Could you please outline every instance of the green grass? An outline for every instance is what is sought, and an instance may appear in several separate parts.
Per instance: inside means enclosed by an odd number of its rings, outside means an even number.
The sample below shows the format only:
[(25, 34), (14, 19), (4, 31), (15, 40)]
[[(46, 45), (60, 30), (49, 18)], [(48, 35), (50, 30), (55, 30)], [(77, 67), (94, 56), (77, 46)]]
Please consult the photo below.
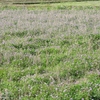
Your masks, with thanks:
[[(100, 1), (84, 1), (80, 2), (70, 2), (66, 3), (68, 2), (64, 3), (60, 3), (67, 6), (100, 6), (100, 2), (99, 4)], [(59, 5), (60, 5), (60, 4), (59, 3)]]
[[(66, 27), (64, 32), (61, 33), (56, 30), (57, 31), (52, 31), (51, 34), (45, 33), (45, 30), (41, 29), (41, 28), (34, 31), (29, 30), (25, 30), (16, 32), (6, 32), (1, 34), (0, 39), (0, 94), (1, 98), (8, 100), (100, 100), (100, 33), (95, 33), (97, 34), (91, 33), (95, 31), (91, 27), (91, 22), (94, 26), (95, 26), (95, 21), (92, 23), (90, 19), (88, 23), (87, 21), (88, 33), (81, 34), (81, 33), (76, 34), (72, 33), (68, 34), (67, 27)], [(93, 4), (96, 3), (95, 7), (96, 6), (99, 6), (99, 1), (95, 2), (91, 2), (91, 4), (87, 2), (81, 3), (82, 2), (76, 3), (68, 3), (54, 4), (50, 4), (50, 7), (59, 6), (85, 6), (89, 8), (89, 5), (94, 6)], [(77, 26), (67, 26), (73, 30), (78, 29), (81, 27), (75, 24)], [(73, 23), (75, 17), (71, 17), (72, 19), (69, 18), (69, 22), (72, 20)], [(90, 9), (85, 9), (85, 11), (93, 11)], [(86, 23), (86, 22), (81, 19), (79, 21)], [(100, 32), (100, 26), (99, 29), (97, 26), (98, 30), (95, 30), (99, 32)], [(86, 18), (90, 17), (90, 15), (86, 15)], [(72, 11), (69, 14), (73, 15)], [(38, 11), (34, 13), (39, 13)], [(73, 11), (76, 11), (75, 8)], [(91, 18), (94, 18), (93, 15)], [(77, 32), (81, 32), (80, 30)], [(97, 15), (96, 18), (98, 19)], [(83, 30), (85, 33), (84, 29)]]
[(88, 9), (86, 8), (95, 9), (99, 9), (100, 7), (100, 1), (84, 1), (80, 2), (71, 2), (57, 3), (42, 4), (26, 4), (28, 5), (22, 4), (18, 4), (10, 5), (12, 4), (8, 5), (10, 4), (6, 5), (2, 5), (0, 8), (3, 9), (20, 9), (18, 8), (22, 9), (24, 8), (22, 7), (27, 8), (31, 10), (42, 9), (50, 9), (48, 10), (57, 9), (73, 9), (71, 8), (77, 9), (81, 9), (85, 8)]
[[(69, 100), (72, 98), (75, 100), (80, 100), (83, 98), (86, 100), (92, 100), (90, 99), (99, 100), (100, 98), (100, 72), (99, 74), (100, 68), (100, 42), (99, 44), (100, 38), (100, 34), (92, 34), (88, 35), (75, 35), (65, 36), (64, 38), (56, 40), (56, 42), (54, 38), (49, 40), (47, 39), (41, 39), (37, 38), (35, 43), (24, 45), (18, 42), (18, 44), (8, 43), (7, 43), (0, 48), (5, 48), (5, 52), (10, 52), (11, 54), (12, 50), (11, 49), (7, 47), (7, 45), (12, 46), (11, 48), (15, 50), (12, 52), (19, 52), (20, 54), (21, 55), (15, 54), (17, 55), (8, 55), (11, 56), (9, 59), (1, 59), (0, 76), (0, 88), (2, 95), (3, 93), (2, 97), (6, 97), (7, 95), (8, 99), (6, 100), (14, 100), (12, 99), (18, 100), (19, 97), (23, 99), (20, 100), (39, 100), (43, 98), (45, 100)], [(11, 38), (19, 39), (24, 41), (25, 37), (19, 37), (11, 36)], [(31, 54), (36, 58), (31, 58), (26, 54)], [(30, 38), (29, 42), (30, 41), (35, 38)], [(5, 39), (8, 36), (6, 35), (5, 35)], [(6, 41), (10, 40), (6, 39)], [(35, 51), (38, 50), (38, 52)], [(29, 48), (30, 50), (27, 49)]]

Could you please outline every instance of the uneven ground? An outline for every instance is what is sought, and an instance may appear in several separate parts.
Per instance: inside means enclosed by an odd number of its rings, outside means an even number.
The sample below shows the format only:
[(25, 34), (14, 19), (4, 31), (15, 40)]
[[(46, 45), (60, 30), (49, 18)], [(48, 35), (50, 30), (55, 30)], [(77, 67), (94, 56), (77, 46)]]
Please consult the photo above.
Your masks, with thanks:
[(100, 100), (100, 10), (89, 9), (77, 10), (73, 9), (67, 10), (49, 10), (51, 11), (46, 10), (42, 11), (36, 10), (29, 10), (25, 9), (19, 10), (20, 9), (14, 10), (0, 10), (0, 94), (3, 100), (61, 100)]

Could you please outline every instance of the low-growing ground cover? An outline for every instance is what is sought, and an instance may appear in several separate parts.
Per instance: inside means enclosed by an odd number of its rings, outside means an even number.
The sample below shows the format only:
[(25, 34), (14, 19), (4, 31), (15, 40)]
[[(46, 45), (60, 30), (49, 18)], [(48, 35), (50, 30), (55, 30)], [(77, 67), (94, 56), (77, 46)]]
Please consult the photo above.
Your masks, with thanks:
[(5, 4), (0, 4), (0, 9), (14, 9), (12, 10), (17, 9), (22, 9), (25, 8), (23, 9), (27, 8), (29, 10), (38, 10), (36, 9), (41, 10), (45, 9), (48, 10), (53, 10), (57, 9), (55, 10), (64, 9), (80, 9), (78, 10), (83, 9), (96, 9), (96, 10), (100, 9), (100, 1), (83, 1), (81, 2), (67, 2), (55, 3), (51, 3), (37, 4), (15, 4), (11, 5), (13, 4), (9, 4), (3, 3)]
[[(38, 4), (51, 3), (55, 3), (68, 2), (77, 2), (88, 1), (86, 0), (0, 0), (0, 3), (5, 4), (5, 3), (8, 4)], [(87, 0), (90, 1), (100, 1), (100, 0)]]
[(24, 9), (25, 10), (20, 10), (0, 10), (0, 95), (3, 100), (61, 100), (100, 100), (100, 10), (89, 9), (77, 10), (73, 9), (69, 10), (56, 10), (46, 11), (33, 10), (35, 11)]

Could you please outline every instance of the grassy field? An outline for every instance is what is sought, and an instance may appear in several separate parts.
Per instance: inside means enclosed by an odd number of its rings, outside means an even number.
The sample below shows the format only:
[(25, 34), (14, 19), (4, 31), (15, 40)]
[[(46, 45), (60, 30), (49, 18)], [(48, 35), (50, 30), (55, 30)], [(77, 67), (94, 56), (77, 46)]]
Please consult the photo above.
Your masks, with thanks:
[[(86, 0), (0, 0), (1, 3), (14, 4), (24, 4), (22, 3), (27, 4), (36, 4), (47, 3), (51, 3), (64, 2), (75, 2), (88, 1)], [(87, 0), (90, 1), (98, 1), (96, 0)], [(97, 0), (99, 1), (100, 1), (100, 0)]]
[(0, 4), (0, 9), (24, 9), (22, 8), (26, 9), (25, 8), (29, 10), (50, 10), (65, 9), (73, 9), (71, 8), (76, 9), (80, 9), (78, 10), (83, 9), (97, 9), (95, 10), (100, 9), (100, 1), (85, 1), (83, 2), (69, 2), (55, 3), (40, 4), (12, 4), (14, 5), (10, 4)]
[(12, 5), (10, 9), (6, 8), (0, 10), (0, 94), (1, 100), (100, 100), (100, 10), (98, 9), (90, 8), (89, 4), (94, 5), (92, 4), (96, 3), (99, 7), (99, 1), (93, 3), (85, 2), (82, 4), (88, 7), (80, 9), (75, 9), (75, 5), (80, 5), (83, 3), (70, 3), (52, 4), (52, 7), (60, 5), (63, 5), (67, 7), (67, 5), (73, 5), (72, 9), (65, 9), (60, 8), (47, 10), (46, 9), (40, 10), (32, 10), (32, 7), (29, 11), (27, 8), (19, 9), (18, 8), (14, 10)]

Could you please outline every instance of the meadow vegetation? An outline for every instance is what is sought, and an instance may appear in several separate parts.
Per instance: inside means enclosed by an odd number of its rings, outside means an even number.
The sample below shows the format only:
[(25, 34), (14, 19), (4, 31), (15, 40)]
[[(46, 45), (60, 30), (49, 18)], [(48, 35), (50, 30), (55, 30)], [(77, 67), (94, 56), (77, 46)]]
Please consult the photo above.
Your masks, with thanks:
[(0, 95), (3, 100), (100, 100), (100, 10), (90, 9), (84, 9), (80, 10), (74, 9), (70, 9), (62, 10), (64, 9), (56, 10), (36, 10), (20, 9), (14, 10), (8, 9), (0, 10)]
[(59, 10), (63, 9), (62, 10), (66, 9), (64, 10), (68, 9), (66, 10), (75, 9), (79, 10), (90, 9), (99, 10), (100, 8), (100, 1), (87, 1), (77, 2), (73, 1), (75, 2), (67, 2), (53, 3), (48, 3), (34, 4), (23, 4), (25, 3), (21, 4), (12, 4), (14, 5), (10, 4), (6, 4), (4, 1), (4, 3), (0, 3), (0, 9), (3, 10), (5, 9), (8, 10), (6, 9), (11, 10), (9, 9), (14, 10), (24, 9), (33, 10), (58, 10), (61, 9)]
[[(43, 3), (41, 4), (48, 3), (55, 3), (60, 2), (58, 3), (67, 2), (77, 2), (88, 1), (86, 0), (0, 0), (1, 3), (12, 4), (24, 4), (22, 3), (27, 4), (40, 4)], [(100, 0), (87, 0), (90, 1), (100, 1)]]

